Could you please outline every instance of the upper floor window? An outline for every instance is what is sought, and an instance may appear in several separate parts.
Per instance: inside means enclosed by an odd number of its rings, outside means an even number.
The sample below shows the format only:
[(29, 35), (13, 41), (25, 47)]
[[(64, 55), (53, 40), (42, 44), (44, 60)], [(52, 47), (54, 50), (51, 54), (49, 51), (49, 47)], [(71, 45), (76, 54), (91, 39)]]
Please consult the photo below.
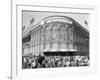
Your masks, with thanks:
[(30, 41), (31, 39), (31, 34), (29, 34), (29, 35), (22, 39), (22, 43), (25, 43)]

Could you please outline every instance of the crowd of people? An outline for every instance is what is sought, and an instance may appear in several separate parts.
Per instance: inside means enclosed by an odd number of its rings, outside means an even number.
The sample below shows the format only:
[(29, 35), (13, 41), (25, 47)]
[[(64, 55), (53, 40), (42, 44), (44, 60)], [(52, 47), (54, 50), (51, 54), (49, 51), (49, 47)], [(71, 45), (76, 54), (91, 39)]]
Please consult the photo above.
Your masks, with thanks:
[(23, 57), (22, 60), (22, 68), (24, 69), (27, 68), (25, 69), (30, 68), (49, 68), (64, 67), (72, 67), (85, 66), (89, 66), (89, 56), (79, 56), (81, 55), (73, 56), (44, 56), (38, 55), (40, 56), (32, 56), (28, 57), (30, 56), (26, 57)]

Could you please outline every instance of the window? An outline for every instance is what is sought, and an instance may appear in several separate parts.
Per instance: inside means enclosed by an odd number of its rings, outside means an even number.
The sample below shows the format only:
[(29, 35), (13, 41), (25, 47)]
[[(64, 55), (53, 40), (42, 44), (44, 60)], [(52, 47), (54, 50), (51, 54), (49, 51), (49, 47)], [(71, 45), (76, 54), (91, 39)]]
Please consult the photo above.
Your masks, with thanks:
[(22, 38), (22, 43), (25, 43), (30, 41), (31, 39), (31, 34), (30, 34), (27, 36), (23, 39)]

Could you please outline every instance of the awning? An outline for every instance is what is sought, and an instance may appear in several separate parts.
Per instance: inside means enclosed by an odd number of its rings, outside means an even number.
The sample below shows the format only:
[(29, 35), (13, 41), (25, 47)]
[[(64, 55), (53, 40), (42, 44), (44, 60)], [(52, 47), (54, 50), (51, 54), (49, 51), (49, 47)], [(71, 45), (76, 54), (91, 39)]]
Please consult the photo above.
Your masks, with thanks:
[(43, 52), (71, 52), (69, 51), (73, 52), (78, 50), (72, 49), (44, 49)]

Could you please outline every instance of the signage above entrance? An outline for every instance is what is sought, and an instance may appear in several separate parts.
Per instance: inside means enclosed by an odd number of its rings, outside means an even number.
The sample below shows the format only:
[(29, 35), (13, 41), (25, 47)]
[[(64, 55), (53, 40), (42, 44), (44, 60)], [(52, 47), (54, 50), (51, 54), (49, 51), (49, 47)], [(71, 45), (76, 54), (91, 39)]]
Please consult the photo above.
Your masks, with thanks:
[(65, 18), (59, 17), (50, 17), (52, 18), (48, 18), (42, 21), (41, 22), (40, 24), (42, 25), (47, 23), (56, 22), (62, 22), (70, 24), (72, 24), (72, 21), (69, 20)]

